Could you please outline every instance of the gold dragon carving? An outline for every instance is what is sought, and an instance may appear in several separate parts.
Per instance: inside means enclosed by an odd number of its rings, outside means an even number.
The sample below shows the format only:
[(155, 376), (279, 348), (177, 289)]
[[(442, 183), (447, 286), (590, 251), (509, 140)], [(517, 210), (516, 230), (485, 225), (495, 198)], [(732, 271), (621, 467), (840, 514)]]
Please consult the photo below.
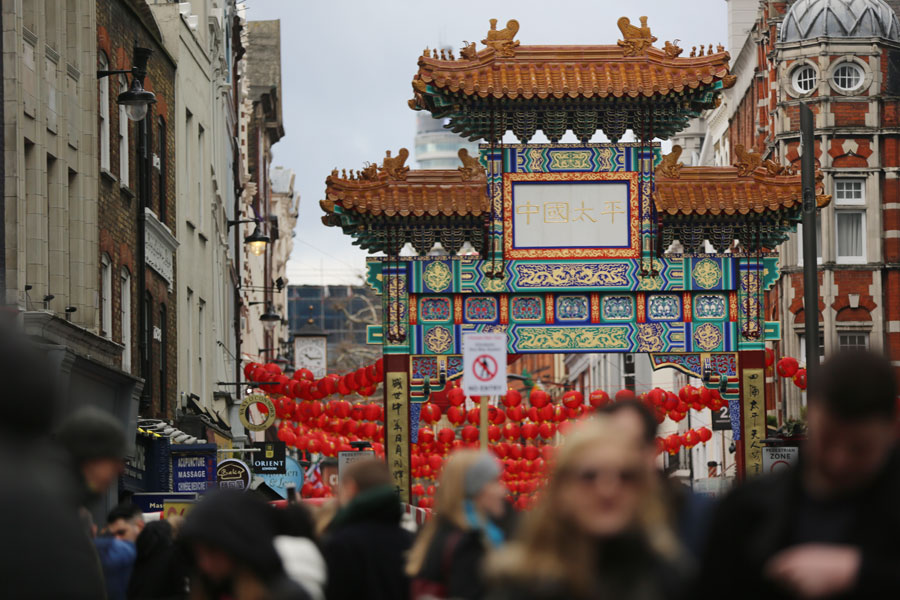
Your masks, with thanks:
[(392, 157), (390, 150), (386, 151), (386, 155), (379, 170), (379, 175), (386, 175), (389, 179), (396, 180), (405, 180), (407, 174), (410, 169), (405, 163), (409, 155), (409, 151), (405, 148), (401, 148), (396, 157)]
[(760, 154), (754, 150), (747, 151), (743, 145), (739, 144), (735, 145), (737, 160), (733, 165), (738, 168), (738, 176), (743, 177), (751, 175), (753, 171), (762, 165), (762, 158)]
[(505, 28), (501, 30), (497, 30), (497, 19), (490, 19), (490, 29), (487, 34), (487, 36), (482, 42), (487, 46), (495, 50), (499, 56), (506, 57), (514, 57), (515, 49), (521, 43), (514, 39), (518, 31), (520, 26), (518, 21), (514, 19), (509, 20)]
[(683, 52), (683, 48), (679, 47), (677, 44), (680, 40), (676, 39), (674, 42), (666, 41), (664, 45), (664, 52), (668, 58), (676, 58)]
[(623, 16), (616, 22), (623, 36), (624, 40), (618, 40), (617, 44), (624, 49), (624, 56), (634, 56), (644, 54), (647, 48), (652, 46), (653, 42), (657, 41), (657, 37), (653, 36), (650, 29), (647, 25), (647, 16), (640, 16), (641, 27), (633, 26), (629, 18)]
[(470, 156), (466, 148), (460, 148), (458, 152), (458, 156), (463, 165), (457, 168), (462, 174), (462, 179), (466, 181), (483, 176), (485, 172), (484, 168), (479, 162), (477, 158)]
[(657, 173), (669, 178), (676, 179), (680, 178), (680, 174), (683, 163), (679, 162), (678, 160), (683, 151), (681, 145), (673, 145), (672, 150), (669, 154), (663, 156), (657, 168)]

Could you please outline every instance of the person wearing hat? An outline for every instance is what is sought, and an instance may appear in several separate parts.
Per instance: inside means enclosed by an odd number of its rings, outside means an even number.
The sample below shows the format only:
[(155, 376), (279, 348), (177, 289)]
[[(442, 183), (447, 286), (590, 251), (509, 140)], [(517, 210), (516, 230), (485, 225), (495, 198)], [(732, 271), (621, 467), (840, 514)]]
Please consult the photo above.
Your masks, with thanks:
[(63, 421), (56, 433), (56, 440), (70, 456), (75, 467), (77, 476), (81, 485), (81, 497), (77, 499), (80, 504), (87, 504), (96, 500), (114, 484), (124, 469), (127, 446), (125, 432), (121, 424), (111, 413), (92, 406), (86, 406), (79, 409)]
[(458, 598), (468, 600), (481, 599), (484, 594), (483, 564), (488, 553), (501, 546), (507, 537), (505, 530), (500, 524), (508, 515), (509, 506), (506, 500), (506, 490), (500, 481), (501, 469), (496, 459), (487, 453), (463, 449), (453, 454), (444, 466), (435, 496), (435, 515), (425, 526), (412, 548), (407, 565), (407, 572), (412, 578), (412, 600), (423, 598)]

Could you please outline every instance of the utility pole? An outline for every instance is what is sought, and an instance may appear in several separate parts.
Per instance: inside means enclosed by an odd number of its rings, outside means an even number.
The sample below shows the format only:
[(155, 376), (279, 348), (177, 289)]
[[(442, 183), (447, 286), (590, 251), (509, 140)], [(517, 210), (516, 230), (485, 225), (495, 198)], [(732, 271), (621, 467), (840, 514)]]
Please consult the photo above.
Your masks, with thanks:
[(808, 385), (816, 379), (819, 362), (818, 285), (817, 260), (815, 174), (814, 137), (814, 124), (812, 112), (806, 103), (800, 103), (801, 159), (801, 182), (802, 188), (803, 260), (805, 339), (807, 377)]

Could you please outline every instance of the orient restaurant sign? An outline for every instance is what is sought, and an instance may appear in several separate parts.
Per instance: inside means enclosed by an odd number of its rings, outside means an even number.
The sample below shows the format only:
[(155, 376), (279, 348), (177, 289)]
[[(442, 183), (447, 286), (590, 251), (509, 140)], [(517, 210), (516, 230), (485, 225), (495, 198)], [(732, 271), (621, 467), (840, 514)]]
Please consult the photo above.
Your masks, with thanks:
[(242, 461), (237, 459), (230, 458), (219, 461), (216, 473), (220, 489), (227, 489), (248, 490), (251, 477), (251, 471), (247, 464)]

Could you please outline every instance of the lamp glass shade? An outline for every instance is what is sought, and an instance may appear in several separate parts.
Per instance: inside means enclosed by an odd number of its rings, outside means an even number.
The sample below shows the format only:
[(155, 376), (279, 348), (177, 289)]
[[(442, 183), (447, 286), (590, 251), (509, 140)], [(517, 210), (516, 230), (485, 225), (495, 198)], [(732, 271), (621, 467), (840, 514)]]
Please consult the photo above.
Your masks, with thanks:
[(149, 108), (149, 104), (130, 104), (125, 106), (125, 111), (128, 119), (137, 122), (143, 120), (147, 115)]
[(254, 255), (259, 256), (265, 252), (266, 246), (270, 241), (269, 237), (261, 232), (259, 228), (259, 224), (257, 223), (252, 233), (243, 239), (245, 243)]
[(269, 305), (264, 313), (260, 316), (260, 320), (267, 331), (273, 331), (277, 324), (281, 322), (281, 316), (274, 311), (273, 307)]
[(261, 256), (265, 252), (267, 243), (263, 241), (254, 241), (246, 243), (252, 254), (256, 256)]
[(139, 121), (145, 118), (148, 111), (149, 105), (156, 101), (155, 96), (152, 92), (144, 90), (141, 80), (137, 77), (133, 77), (131, 84), (128, 90), (119, 94), (117, 98), (118, 103), (126, 107), (126, 113), (128, 118), (133, 121)]

